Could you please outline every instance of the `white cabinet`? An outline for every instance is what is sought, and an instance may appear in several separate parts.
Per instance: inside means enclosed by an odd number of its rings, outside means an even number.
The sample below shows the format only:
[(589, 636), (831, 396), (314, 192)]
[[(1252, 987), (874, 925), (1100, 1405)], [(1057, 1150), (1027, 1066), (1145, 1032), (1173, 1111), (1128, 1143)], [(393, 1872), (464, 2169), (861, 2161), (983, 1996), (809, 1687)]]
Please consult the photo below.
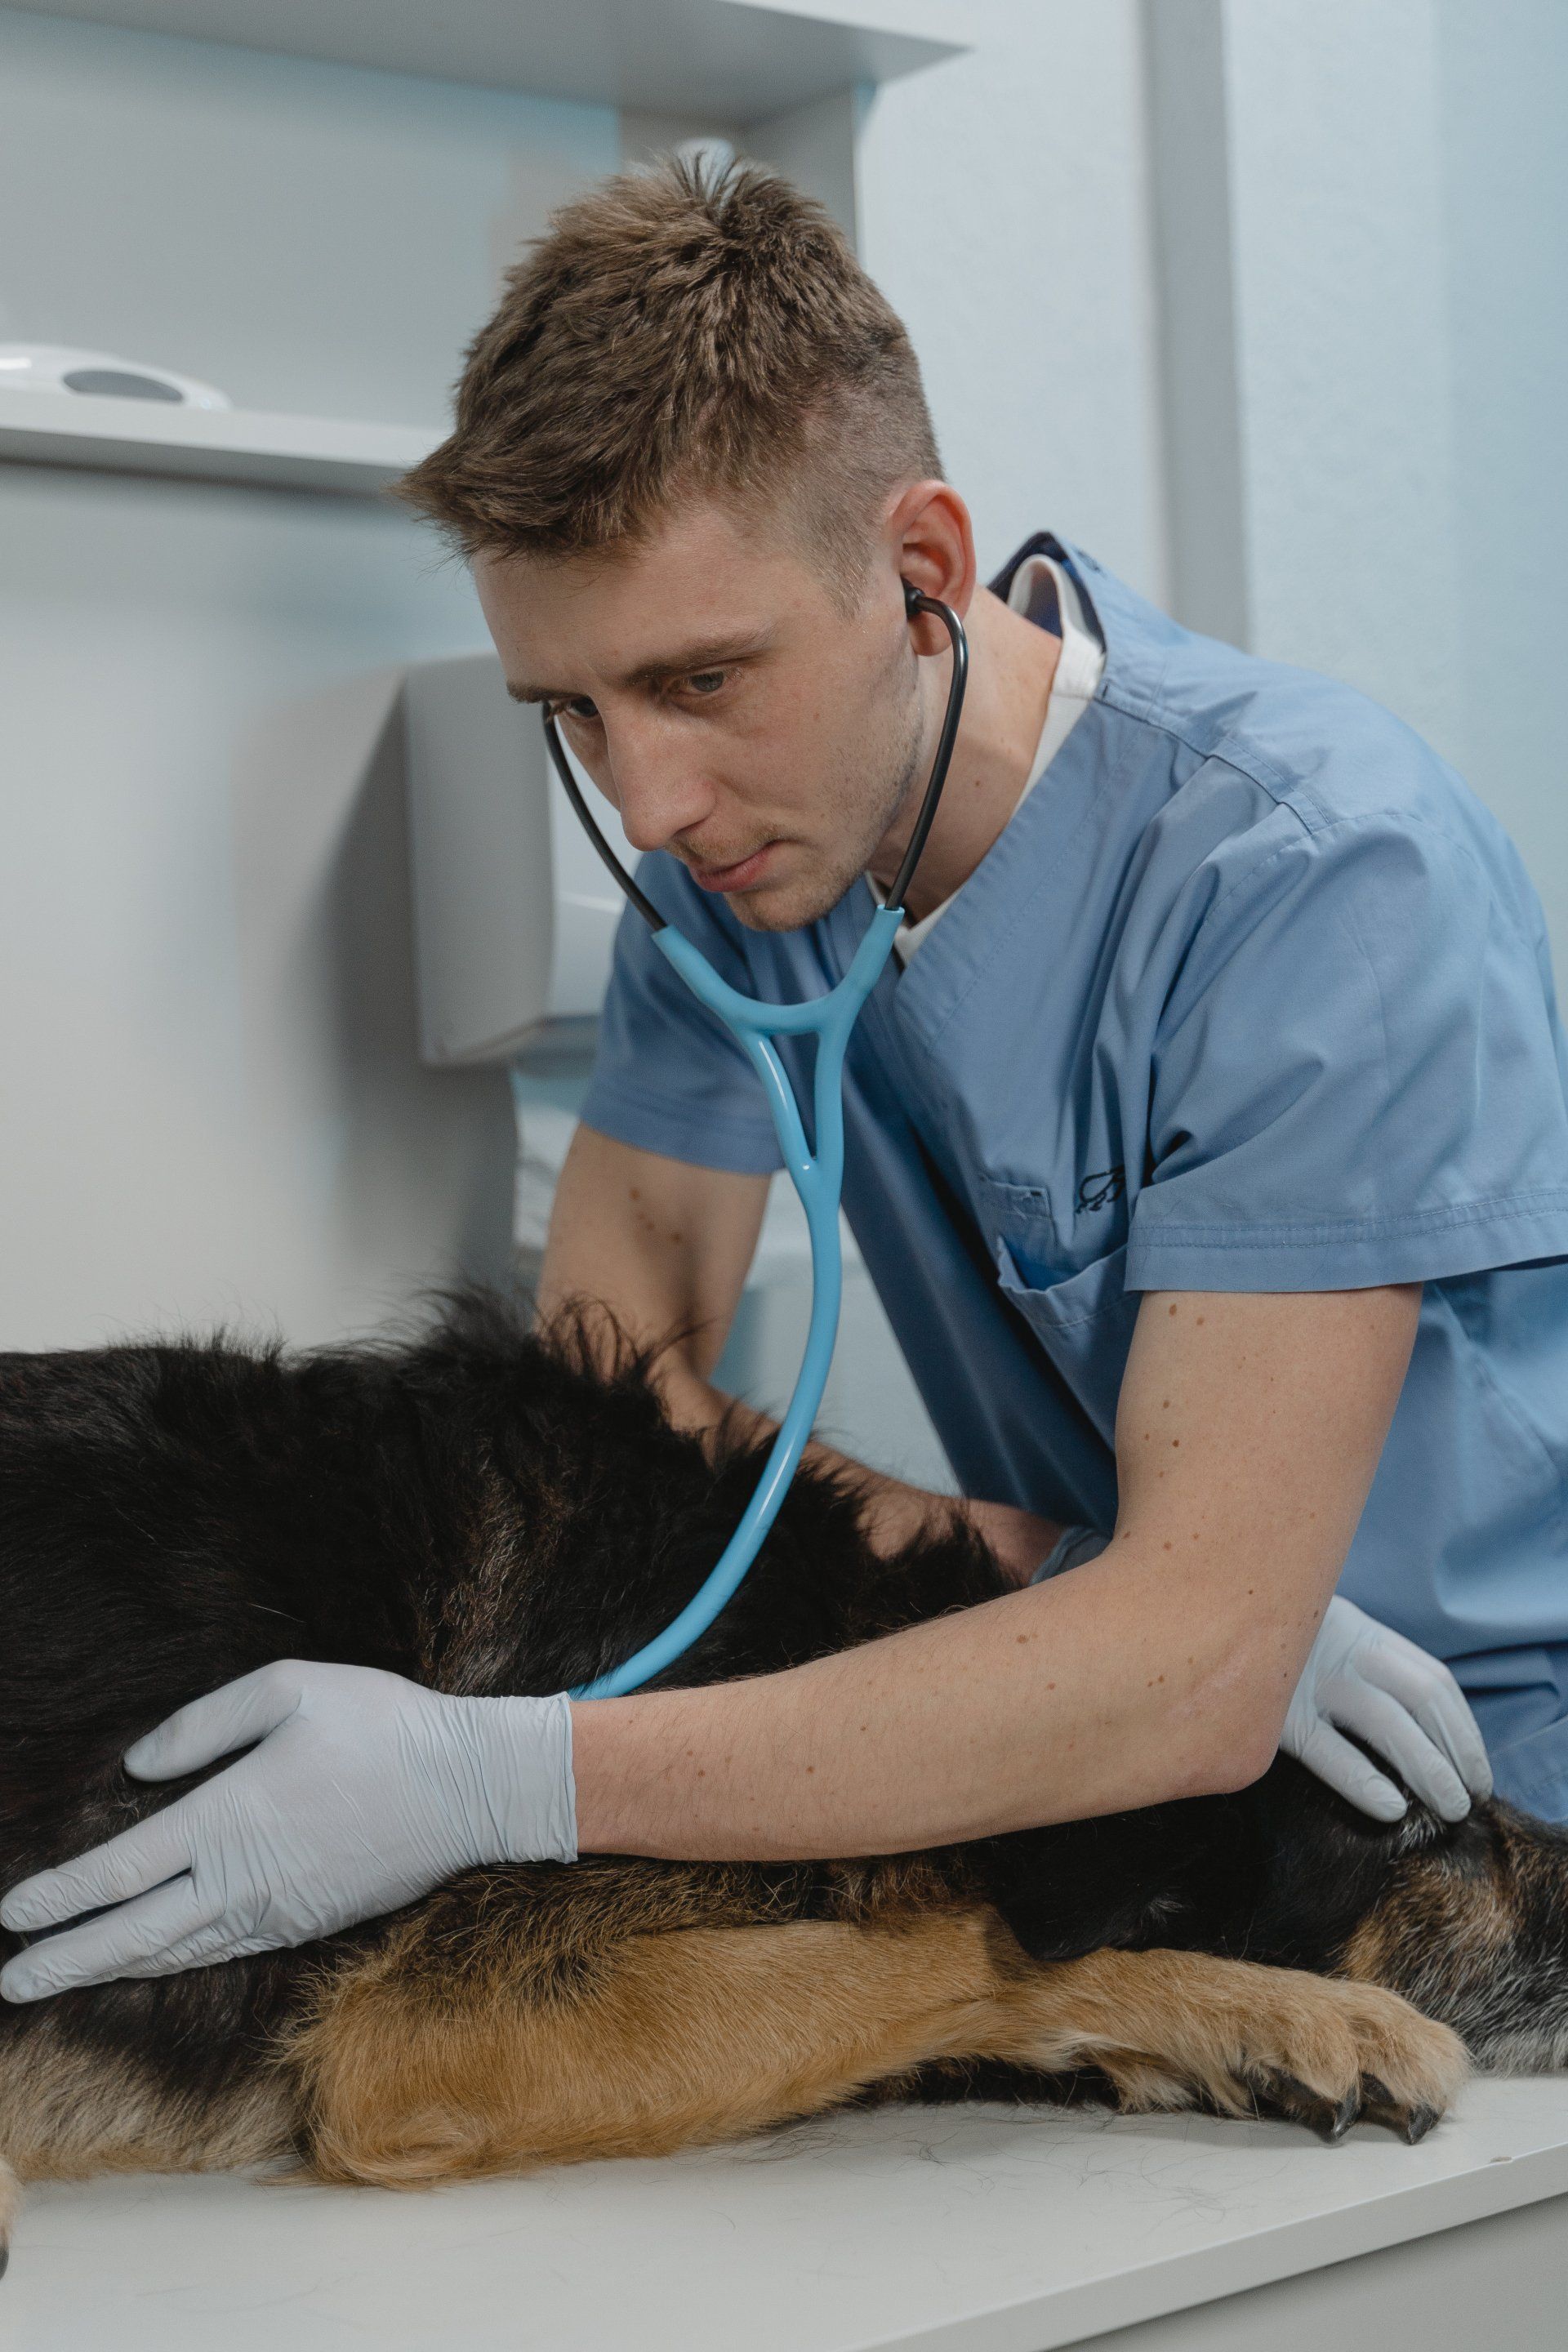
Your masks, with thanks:
[[(492, 651), (410, 666), (404, 696), (422, 1055), (429, 1065), (505, 1063), (521, 1050), (586, 1050), (606, 982), (622, 898), (575, 816), (549, 761), (538, 710), (509, 698), (500, 660)], [(611, 807), (595, 797), (595, 815), (609, 845), (628, 868), (637, 861)]]

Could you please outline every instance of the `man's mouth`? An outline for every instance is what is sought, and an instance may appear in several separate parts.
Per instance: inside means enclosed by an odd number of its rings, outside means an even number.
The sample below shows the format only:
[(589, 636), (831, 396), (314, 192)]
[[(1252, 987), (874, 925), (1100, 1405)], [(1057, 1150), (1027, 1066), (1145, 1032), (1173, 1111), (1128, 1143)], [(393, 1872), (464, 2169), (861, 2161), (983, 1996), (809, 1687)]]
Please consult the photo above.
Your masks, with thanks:
[(773, 840), (742, 859), (727, 865), (701, 865), (689, 861), (689, 869), (694, 881), (703, 889), (710, 892), (728, 894), (755, 887), (763, 877), (767, 862), (781, 844)]

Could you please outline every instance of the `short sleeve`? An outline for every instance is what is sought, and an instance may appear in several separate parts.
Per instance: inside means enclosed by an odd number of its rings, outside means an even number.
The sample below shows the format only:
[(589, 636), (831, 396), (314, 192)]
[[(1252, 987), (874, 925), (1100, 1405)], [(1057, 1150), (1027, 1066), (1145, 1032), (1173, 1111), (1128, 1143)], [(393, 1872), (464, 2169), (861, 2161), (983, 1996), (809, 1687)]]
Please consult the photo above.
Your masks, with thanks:
[(1235, 883), (1202, 918), (1164, 1006), (1151, 1059), (1150, 1171), (1131, 1210), (1125, 1279), (1127, 1287), (1303, 1290), (1414, 1282), (1568, 1255), (1568, 1103), (1548, 968), (1518, 923), (1517, 890), (1489, 872), (1481, 853), (1423, 821), (1395, 814), (1351, 817), (1298, 835)]
[[(585, 1125), (615, 1139), (691, 1163), (745, 1173), (773, 1173), (783, 1162), (761, 1083), (743, 1049), (724, 1024), (703, 1005), (657, 947), (646, 919), (628, 904), (617, 929), (611, 975), (602, 1012), (595, 1063), (580, 1115)], [(637, 880), (645, 892), (732, 985), (751, 992), (753, 984), (729, 915), (702, 898), (674, 859), (655, 852), (638, 862)]]

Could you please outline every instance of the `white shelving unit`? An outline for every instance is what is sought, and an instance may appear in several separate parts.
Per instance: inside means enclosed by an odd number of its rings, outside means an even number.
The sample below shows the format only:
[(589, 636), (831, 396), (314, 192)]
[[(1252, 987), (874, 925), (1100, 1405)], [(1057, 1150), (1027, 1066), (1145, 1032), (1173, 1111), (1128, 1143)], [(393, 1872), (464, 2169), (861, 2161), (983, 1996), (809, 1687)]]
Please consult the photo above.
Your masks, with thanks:
[[(855, 131), (859, 91), (958, 54), (967, 44), (959, 0), (452, 0), (439, 12), (404, 0), (37, 0), (37, 12), (116, 28), (202, 39), (320, 60), (614, 106), (665, 136), (698, 124), (722, 132), (821, 195), (853, 231)], [(0, 460), (373, 497), (436, 446), (447, 429), (239, 411), (201, 412), (136, 400), (8, 392), (0, 386)]]
[(784, 0), (775, 6), (762, 0), (451, 0), (436, 11), (412, 0), (34, 0), (39, 13), (419, 76), (743, 125), (798, 109), (853, 84), (885, 82), (970, 46), (960, 0)]
[(444, 436), (445, 428), (416, 429), (407, 426), (239, 411), (199, 411), (143, 400), (0, 390), (0, 460), (350, 494), (374, 494), (426, 454)]

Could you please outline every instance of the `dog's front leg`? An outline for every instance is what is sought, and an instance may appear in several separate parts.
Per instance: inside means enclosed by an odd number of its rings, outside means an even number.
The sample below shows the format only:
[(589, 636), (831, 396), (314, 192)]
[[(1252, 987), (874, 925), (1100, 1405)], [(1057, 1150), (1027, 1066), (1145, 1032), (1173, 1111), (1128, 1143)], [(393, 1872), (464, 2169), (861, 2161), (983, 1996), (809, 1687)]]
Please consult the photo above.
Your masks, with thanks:
[(542, 1980), (496, 1940), (482, 1965), (432, 1969), (416, 1928), (330, 1986), (315, 2018), (293, 2042), (311, 2168), (321, 2178), (405, 2185), (614, 2155), (645, 2156), (742, 2135), (840, 2104), (864, 2086), (935, 2058), (983, 2051), (1005, 2026), (1005, 1990), (994, 1955), (1008, 1937), (993, 1914), (975, 1909), (931, 1912), (874, 1927), (820, 1920), (625, 1935)]
[(1161, 1949), (1132, 1953), (1104, 1949), (1074, 1962), (1037, 1968), (1011, 1996), (1016, 2042), (994, 2054), (1047, 2071), (1091, 2063), (1109, 2076), (1124, 2107), (1136, 2110), (1207, 2106), (1236, 2116), (1268, 2111), (1300, 2116), (1339, 2137), (1358, 2116), (1390, 2124), (1415, 2140), (1445, 2112), (1468, 2070), (1459, 2037), (1387, 1990), (1300, 1971)]

